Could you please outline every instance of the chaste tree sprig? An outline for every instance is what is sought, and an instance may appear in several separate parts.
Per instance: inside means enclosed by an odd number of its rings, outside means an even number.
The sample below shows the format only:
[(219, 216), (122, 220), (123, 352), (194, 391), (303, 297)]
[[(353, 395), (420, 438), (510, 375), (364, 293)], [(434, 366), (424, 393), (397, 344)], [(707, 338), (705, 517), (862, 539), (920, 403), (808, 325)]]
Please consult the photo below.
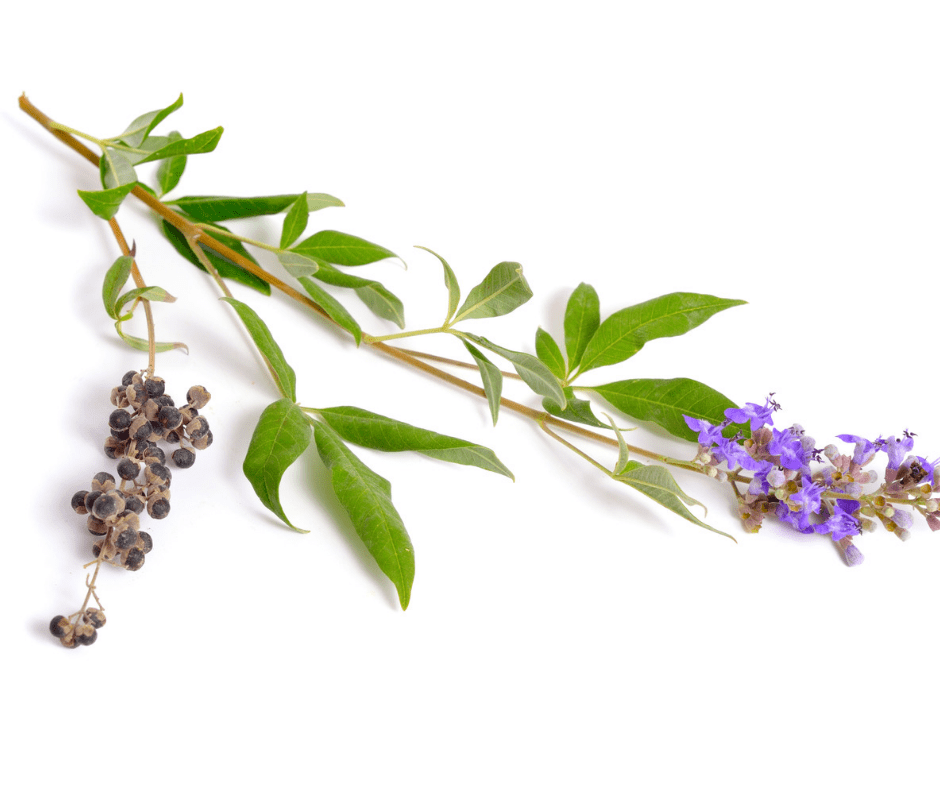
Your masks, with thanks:
[[(546, 434), (613, 481), (626, 485), (691, 523), (732, 539), (691, 512), (699, 504), (682, 490), (669, 468), (704, 474), (731, 488), (746, 532), (757, 532), (768, 515), (800, 532), (829, 535), (841, 548), (848, 566), (863, 561), (853, 538), (880, 525), (906, 540), (917, 512), (932, 530), (939, 530), (937, 462), (913, 453), (913, 433), (872, 439), (847, 433), (820, 449), (798, 423), (782, 430), (772, 421), (780, 406), (771, 398), (741, 407), (705, 383), (687, 378), (657, 379), (627, 378), (589, 386), (576, 384), (583, 373), (627, 362), (651, 340), (682, 335), (743, 301), (690, 292), (675, 292), (619, 309), (603, 318), (597, 291), (585, 282), (574, 288), (566, 304), (561, 341), (537, 326), (533, 354), (498, 344), (467, 327), (509, 314), (533, 298), (520, 263), (501, 262), (465, 293), (446, 258), (421, 246), (440, 262), (446, 296), (441, 324), (406, 330), (404, 303), (380, 282), (359, 275), (369, 264), (398, 256), (384, 246), (329, 228), (307, 233), (312, 214), (344, 203), (330, 194), (308, 191), (268, 196), (167, 195), (177, 189), (190, 157), (214, 151), (223, 133), (222, 126), (186, 138), (177, 131), (157, 135), (156, 128), (183, 105), (182, 95), (168, 106), (138, 116), (117, 136), (97, 137), (51, 120), (23, 95), (19, 106), (53, 135), (98, 168), (101, 188), (77, 192), (88, 208), (110, 226), (122, 254), (105, 272), (102, 293), (106, 313), (124, 342), (148, 354), (148, 367), (127, 373), (111, 396), (116, 407), (104, 451), (118, 462), (119, 483), (108, 472), (96, 475), (92, 490), (73, 495), (73, 509), (89, 516), (89, 529), (96, 535), (94, 568), (81, 609), (71, 616), (56, 616), (49, 629), (67, 645), (89, 644), (105, 618), (95, 587), (102, 562), (138, 569), (153, 539), (140, 529), (137, 514), (145, 508), (159, 520), (169, 509), (170, 472), (158, 440), (181, 445), (172, 455), (177, 468), (191, 467), (195, 450), (211, 444), (211, 431), (198, 411), (209, 397), (201, 386), (190, 389), (185, 406), (177, 407), (155, 374), (155, 354), (185, 347), (182, 342), (157, 342), (151, 304), (175, 300), (163, 288), (145, 285), (133, 249), (128, 248), (115, 216), (131, 194), (156, 214), (168, 243), (186, 260), (211, 276), (260, 354), (280, 395), (259, 415), (242, 468), (260, 502), (290, 528), (301, 533), (280, 504), (281, 477), (311, 446), (329, 474), (332, 490), (375, 562), (396, 588), (402, 609), (408, 607), (415, 569), (413, 544), (392, 500), (390, 483), (359, 459), (352, 446), (390, 452), (411, 452), (512, 477), (510, 469), (487, 447), (350, 405), (314, 404), (298, 399), (298, 376), (260, 314), (233, 295), (229, 282), (269, 295), (275, 289), (348, 334), (356, 348), (372, 348), (417, 371), (485, 399), (494, 425), (504, 409), (535, 421)], [(628, 443), (612, 415), (594, 413), (599, 401), (630, 421), (655, 425), (697, 447), (685, 458), (668, 457)], [(231, 223), (258, 216), (281, 217), (280, 241), (275, 246), (237, 232)], [(367, 310), (399, 330), (370, 336), (335, 294), (350, 290)], [(452, 336), (456, 359), (396, 346), (397, 340), (433, 334)], [(533, 408), (503, 396), (504, 378), (519, 380), (541, 399), (541, 407)], [(617, 447), (619, 456), (611, 468), (571, 442), (569, 436)], [(129, 336), (123, 326), (141, 304), (149, 327), (147, 340)], [(276, 275), (261, 265), (248, 248), (274, 256), (287, 276)], [(477, 371), (480, 386), (447, 371), (446, 366)], [(139, 166), (158, 162), (150, 185), (139, 179)], [(880, 453), (888, 458), (883, 477), (868, 467)], [(81, 140), (99, 147), (98, 155)]]

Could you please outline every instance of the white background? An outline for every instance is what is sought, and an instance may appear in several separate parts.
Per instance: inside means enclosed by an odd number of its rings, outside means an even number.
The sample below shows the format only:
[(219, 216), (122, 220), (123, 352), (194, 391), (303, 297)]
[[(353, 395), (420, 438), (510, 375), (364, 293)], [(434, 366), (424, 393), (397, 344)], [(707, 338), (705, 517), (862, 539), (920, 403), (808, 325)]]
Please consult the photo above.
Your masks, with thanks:
[[(130, 202), (118, 214), (147, 280), (177, 295), (176, 305), (155, 307), (159, 338), (186, 341), (192, 353), (160, 356), (158, 368), (176, 397), (197, 382), (210, 388), (214, 446), (174, 479), (172, 516), (152, 526), (156, 545), (141, 573), (103, 572), (98, 586), (110, 620), (94, 647), (66, 652), (46, 632), (49, 618), (79, 607), (91, 538), (67, 501), (102, 468), (109, 389), (143, 358), (120, 344), (100, 304), (101, 276), (118, 253), (106, 227), (84, 208), (74, 191), (96, 187), (96, 172), (15, 108), (22, 90), (52, 118), (106, 137), (184, 92), (187, 104), (165, 125), (191, 135), (222, 123), (227, 131), (214, 155), (191, 159), (179, 193), (262, 194), (325, 190), (348, 205), (312, 215), (310, 228), (349, 231), (395, 250), (409, 263), (381, 262), (368, 271), (404, 298), (410, 329), (437, 324), (446, 305), (439, 264), (413, 244), (433, 247), (454, 266), (466, 292), (499, 260), (520, 261), (536, 297), (511, 317), (467, 327), (530, 353), (538, 324), (559, 336), (566, 297), (581, 280), (598, 288), (603, 314), (675, 289), (748, 300), (684, 337), (654, 342), (624, 366), (591, 372), (586, 384), (632, 377), (697, 377), (742, 403), (776, 392), (782, 425), (799, 421), (823, 446), (836, 434), (917, 432), (919, 453), (940, 456), (936, 403), (939, 12), (930, 2), (501, 3), (265, 4), (213, 11), (173, 2), (87, 16), (73, 5), (7, 12), (0, 62), (7, 506), (2, 581), (5, 610), (0, 772), (21, 784), (192, 784), (196, 779), (277, 785), (828, 785), (935, 785), (937, 717), (935, 614), (940, 538), (919, 521), (908, 544), (883, 531), (859, 540), (866, 564), (848, 570), (833, 543), (769, 522), (756, 537), (741, 532), (728, 490), (698, 477), (679, 479), (738, 544), (696, 528), (615, 485), (509, 412), (492, 429), (484, 403), (352, 346), (285, 300), (237, 291), (264, 316), (297, 372), (302, 403), (355, 405), (493, 446), (517, 480), (419, 458), (359, 453), (387, 479), (416, 547), (417, 577), (406, 613), (334, 502), (318, 459), (308, 454), (284, 478), (282, 502), (308, 536), (288, 532), (257, 502), (239, 469), (256, 417), (276, 395), (256, 355), (208, 280), (170, 251), (143, 210)], [(688, 445), (642, 429), (631, 440), (689, 457)], [(245, 230), (275, 243), (281, 230), (275, 220), (246, 223)], [(414, 342), (411, 346), (456, 354), (456, 343)], [(366, 331), (393, 330), (359, 310)], [(533, 404), (528, 390), (507, 382), (507, 394)]]

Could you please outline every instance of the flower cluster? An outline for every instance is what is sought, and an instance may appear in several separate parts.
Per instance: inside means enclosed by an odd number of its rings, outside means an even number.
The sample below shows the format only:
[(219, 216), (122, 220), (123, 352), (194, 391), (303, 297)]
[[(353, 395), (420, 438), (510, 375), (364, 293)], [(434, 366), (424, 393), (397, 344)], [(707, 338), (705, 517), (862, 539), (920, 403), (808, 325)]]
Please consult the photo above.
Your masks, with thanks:
[[(932, 531), (940, 530), (939, 498), (933, 494), (940, 492), (940, 474), (935, 473), (940, 462), (912, 454), (914, 434), (905, 431), (902, 437), (890, 436), (872, 441), (850, 433), (836, 436), (839, 440), (855, 446), (851, 454), (844, 454), (834, 443), (818, 450), (815, 441), (797, 424), (783, 430), (773, 426), (773, 415), (780, 407), (770, 396), (763, 405), (748, 402), (744, 408), (727, 408), (724, 422), (717, 425), (684, 415), (688, 427), (698, 433), (699, 450), (695, 461), (704, 465), (708, 474), (723, 480), (730, 477), (738, 497), (739, 513), (747, 531), (757, 532), (766, 514), (772, 514), (801, 533), (827, 534), (840, 545), (848, 565), (857, 565), (864, 559), (851, 539), (879, 523), (902, 539), (908, 539), (913, 518), (907, 507), (923, 515)], [(868, 494), (862, 486), (877, 481), (878, 473), (864, 468), (881, 452), (889, 458), (882, 485)], [(733, 437), (727, 437), (730, 425), (742, 425)], [(736, 483), (745, 482), (749, 485), (742, 495)], [(744, 478), (738, 470), (752, 474)]]

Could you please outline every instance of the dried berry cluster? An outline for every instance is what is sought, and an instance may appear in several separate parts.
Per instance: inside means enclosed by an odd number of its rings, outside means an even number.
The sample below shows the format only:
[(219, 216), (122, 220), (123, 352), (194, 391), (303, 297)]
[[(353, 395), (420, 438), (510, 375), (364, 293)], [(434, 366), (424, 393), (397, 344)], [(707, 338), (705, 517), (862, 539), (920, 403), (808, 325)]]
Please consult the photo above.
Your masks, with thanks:
[(62, 644), (68, 648), (74, 648), (80, 645), (90, 645), (97, 640), (97, 629), (103, 626), (106, 622), (105, 614), (101, 609), (90, 607), (85, 609), (74, 625), (68, 617), (60, 615), (53, 618), (50, 624), (50, 630), (53, 635), (59, 638)]
[[(96, 565), (105, 562), (133, 571), (140, 569), (153, 545), (151, 534), (140, 530), (140, 515), (145, 509), (150, 518), (164, 519), (170, 512), (170, 488), (172, 477), (164, 451), (156, 443), (161, 440), (177, 447), (170, 456), (177, 468), (190, 468), (195, 462), (195, 451), (211, 446), (212, 436), (207, 420), (197, 412), (209, 402), (210, 394), (203, 386), (193, 386), (187, 393), (187, 403), (179, 408), (166, 393), (163, 379), (132, 371), (125, 374), (120, 385), (111, 391), (111, 403), (118, 407), (109, 416), (110, 437), (105, 442), (105, 454), (117, 461), (117, 479), (107, 471), (94, 475), (90, 490), (80, 490), (72, 496), (71, 505), (75, 512), (87, 516), (88, 531), (98, 537), (92, 548)], [(92, 644), (96, 638), (96, 628), (104, 624), (104, 614), (96, 608), (85, 608), (69, 617), (55, 616), (49, 628), (67, 647)], [(93, 580), (85, 604), (94, 592)]]

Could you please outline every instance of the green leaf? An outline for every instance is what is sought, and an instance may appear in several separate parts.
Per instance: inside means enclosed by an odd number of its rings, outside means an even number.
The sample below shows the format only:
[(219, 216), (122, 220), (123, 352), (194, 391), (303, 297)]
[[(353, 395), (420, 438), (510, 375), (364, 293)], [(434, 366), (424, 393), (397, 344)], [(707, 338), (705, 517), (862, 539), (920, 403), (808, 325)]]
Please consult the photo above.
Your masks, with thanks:
[(329, 285), (353, 289), (362, 302), (375, 314), (382, 318), (393, 322), (401, 328), (405, 327), (404, 308), (402, 302), (379, 282), (351, 275), (334, 268), (325, 262), (314, 275), (318, 279)]
[(182, 197), (167, 203), (180, 209), (188, 216), (200, 222), (217, 222), (233, 219), (275, 214), (280, 212), (293, 204), (299, 195), (278, 195), (263, 197), (199, 196), (190, 196)]
[(649, 466), (630, 461), (624, 471), (613, 478), (637, 490), (683, 518), (703, 528), (731, 539), (736, 542), (730, 535), (706, 524), (693, 515), (684, 504), (703, 505), (683, 492), (667, 469), (659, 466)]
[(640, 350), (648, 340), (681, 335), (696, 327), (713, 315), (730, 307), (747, 303), (740, 300), (723, 299), (708, 295), (680, 292), (659, 297), (618, 311), (602, 322), (584, 350), (580, 366), (580, 372), (599, 367), (618, 363), (630, 357)]
[[(266, 295), (270, 295), (270, 285), (253, 274), (245, 270), (226, 259), (210, 248), (200, 243), (200, 247), (209, 257), (220, 276), (237, 281)], [(166, 220), (162, 220), (162, 227), (164, 234), (179, 254), (201, 270), (206, 270), (190, 248), (183, 234)], [(248, 259), (254, 261), (251, 255), (239, 241), (219, 234), (210, 231), (206, 233)]]
[(359, 537), (382, 571), (395, 584), (402, 609), (408, 608), (415, 570), (413, 546), (400, 516), (391, 501), (391, 486), (388, 481), (371, 470), (354, 455), (331, 427), (321, 422), (313, 421), (316, 446), (320, 457), (331, 473), (331, 484), (340, 503), (348, 514)]
[(448, 291), (448, 309), (444, 324), (447, 325), (456, 312), (460, 298), (460, 288), (456, 276), (446, 260), (432, 250), (422, 246), (416, 246), (415, 248), (422, 249), (434, 255), (441, 263), (443, 267), (445, 285)]
[(470, 334), (465, 336), (473, 342), (505, 358), (510, 361), (524, 382), (536, 393), (553, 401), (561, 408), (565, 408), (567, 401), (560, 383), (548, 368), (538, 358), (522, 352), (514, 351), (498, 346), (486, 339)]
[(286, 249), (300, 237), (307, 225), (309, 212), (308, 201), (308, 196), (305, 192), (300, 195), (287, 212), (283, 224), (280, 245), (281, 249)]
[(99, 170), (101, 182), (104, 189), (110, 189), (130, 183), (134, 183), (138, 180), (131, 160), (120, 151), (112, 148), (104, 147), (99, 162)]
[(284, 473), (305, 450), (310, 443), (311, 435), (310, 423), (301, 409), (289, 399), (285, 398), (270, 404), (262, 413), (252, 436), (243, 467), (243, 471), (263, 505), (275, 514), (291, 529), (304, 533), (309, 532), (292, 525), (283, 510), (279, 497), (279, 486)]
[(132, 148), (138, 148), (160, 122), (183, 105), (183, 96), (181, 93), (177, 100), (166, 108), (146, 113), (133, 120), (124, 132), (114, 139), (122, 141)]
[(508, 468), (499, 460), (491, 449), (468, 441), (440, 434), (355, 407), (343, 406), (317, 410), (318, 415), (332, 427), (344, 440), (367, 448), (389, 452), (413, 451), (448, 462), (473, 466), (514, 478)]
[(654, 423), (662, 427), (672, 434), (695, 443), (699, 437), (689, 428), (683, 419), (684, 415), (718, 424), (724, 420), (724, 410), (738, 406), (719, 392), (700, 382), (686, 378), (669, 379), (638, 379), (619, 381), (587, 389), (600, 395), (616, 409), (633, 418)]
[(171, 295), (161, 287), (152, 286), (142, 288), (138, 288), (127, 292), (116, 302), (116, 308), (119, 312), (126, 304), (135, 299), (139, 298), (143, 300), (172, 303), (177, 299)]
[[(130, 315), (126, 315), (118, 319), (115, 323), (116, 331), (123, 341), (133, 348), (140, 351), (149, 352), (149, 345), (147, 340), (125, 334), (121, 327), (121, 323)], [(164, 352), (177, 349), (183, 350), (187, 355), (189, 352), (187, 345), (181, 342), (155, 342), (155, 352)]]
[(357, 346), (361, 343), (361, 329), (357, 322), (341, 303), (308, 277), (302, 277), (298, 279), (310, 298), (333, 320), (341, 327), (348, 331), (353, 337)]
[(124, 199), (134, 189), (135, 183), (127, 183), (120, 186), (100, 191), (88, 191), (78, 190), (78, 194), (92, 212), (97, 216), (107, 221), (115, 215)]
[(286, 271), (296, 278), (307, 276), (314, 274), (319, 270), (319, 264), (314, 260), (291, 251), (282, 251), (277, 252), (276, 256)]
[(566, 375), (566, 367), (565, 360), (554, 338), (540, 327), (537, 330), (535, 342), (536, 355), (549, 369), (559, 380), (564, 380)]
[(609, 427), (599, 420), (593, 413), (591, 409), (591, 403), (586, 400), (575, 398), (572, 387), (563, 387), (566, 398), (566, 405), (565, 409), (560, 409), (556, 403), (548, 398), (543, 399), (542, 405), (544, 410), (553, 416), (573, 422), (585, 424), (606, 429)]
[(320, 210), (327, 207), (345, 207), (345, 204), (339, 199), (331, 195), (324, 193), (307, 193), (307, 203), (309, 212)]
[(465, 347), (475, 361), (480, 371), (484, 390), (488, 403), (494, 426), (497, 424), (503, 380), (502, 371), (483, 354), (466, 341), (462, 340)]
[(565, 346), (570, 370), (574, 370), (581, 361), (584, 350), (600, 324), (599, 298), (597, 292), (592, 286), (582, 282), (573, 292), (569, 298), (566, 309), (564, 320)]
[[(193, 219), (202, 222), (215, 222), (233, 219), (275, 214), (290, 208), (300, 195), (296, 194), (249, 197), (215, 196), (207, 195), (183, 197), (167, 203), (177, 207)], [(327, 194), (319, 193), (307, 193), (307, 199), (309, 212), (331, 206), (343, 206), (343, 202)]]
[[(163, 196), (171, 191), (177, 186), (186, 166), (187, 158), (184, 154), (163, 159), (158, 167), (156, 176), (158, 185)], [(172, 141), (182, 140), (182, 137), (178, 131), (171, 131), (168, 138)]]
[(108, 315), (113, 319), (118, 319), (119, 315), (118, 299), (121, 291), (125, 285), (130, 274), (134, 261), (131, 256), (121, 256), (109, 267), (104, 279), (102, 291), (104, 306)]
[(454, 323), (467, 319), (476, 319), (500, 316), (509, 313), (529, 300), (532, 296), (532, 292), (522, 273), (522, 266), (512, 262), (502, 262), (495, 266), (478, 285), (471, 290), (452, 322)]
[(219, 127), (199, 134), (192, 138), (184, 138), (172, 141), (154, 151), (136, 163), (140, 164), (183, 155), (193, 155), (211, 152), (215, 149), (223, 133), (223, 127)]
[(308, 255), (316, 259), (333, 265), (358, 266), (397, 256), (389, 250), (358, 237), (333, 230), (324, 230), (306, 238), (294, 247), (292, 251)]
[[(613, 471), (615, 476), (621, 475), (626, 471), (631, 470), (629, 447), (624, 438), (621, 431), (610, 416), (605, 414), (609, 422), (611, 427), (615, 432), (617, 437), (619, 448), (619, 455)], [(635, 466), (640, 466), (640, 463), (635, 463)]]
[(246, 327), (252, 339), (265, 360), (279, 390), (283, 396), (296, 402), (296, 374), (284, 357), (283, 353), (266, 325), (251, 307), (230, 297), (223, 297), (222, 300), (230, 304), (235, 310)]

